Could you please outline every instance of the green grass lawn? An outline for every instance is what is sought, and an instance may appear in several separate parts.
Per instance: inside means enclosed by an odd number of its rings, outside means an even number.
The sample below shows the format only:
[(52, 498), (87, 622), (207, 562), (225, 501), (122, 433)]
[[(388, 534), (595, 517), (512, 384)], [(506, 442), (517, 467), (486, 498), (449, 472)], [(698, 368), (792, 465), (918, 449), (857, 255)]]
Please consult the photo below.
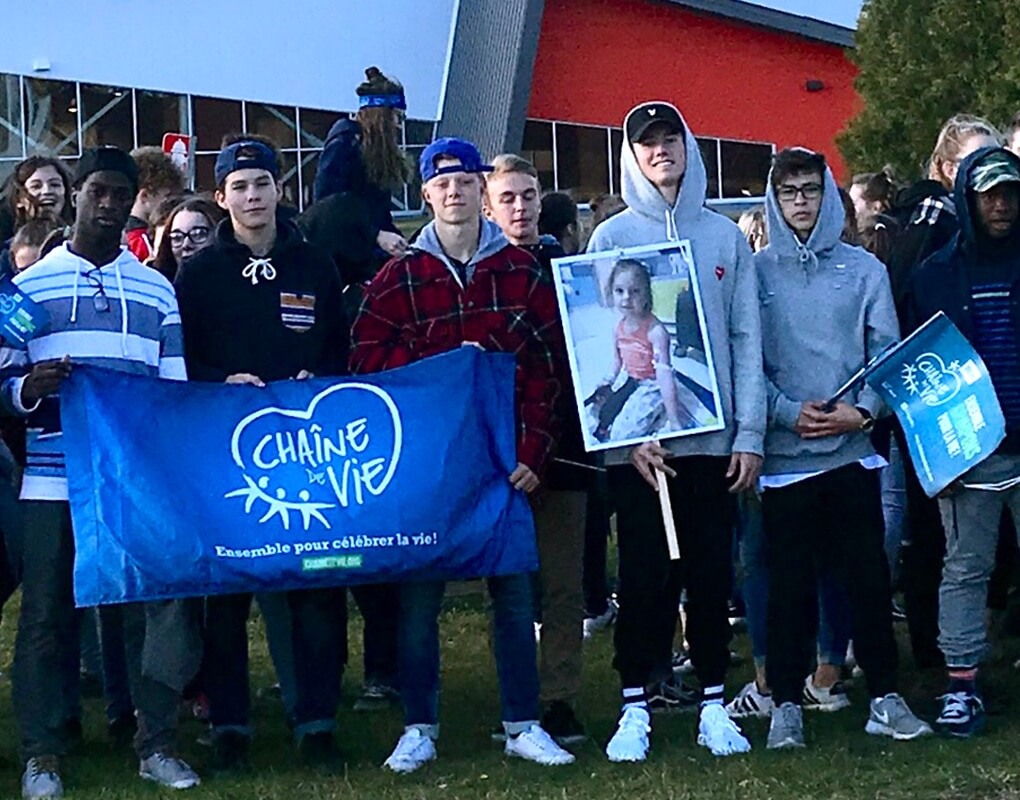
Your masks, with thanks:
[[(360, 678), (359, 624), (352, 621), (352, 666), (345, 679), (344, 707), (339, 715), (339, 742), (348, 762), (343, 776), (323, 779), (299, 767), (277, 699), (266, 697), (253, 701), (257, 735), (253, 751), (254, 775), (236, 780), (209, 780), (186, 796), (200, 798), (479, 798), (536, 798), (618, 800), (637, 798), (736, 798), (741, 799), (904, 798), (1020, 800), (1020, 677), (1011, 666), (1020, 644), (1008, 643), (987, 672), (986, 686), (990, 716), (987, 735), (968, 743), (933, 739), (912, 743), (897, 743), (864, 735), (866, 699), (860, 687), (853, 689), (853, 708), (831, 715), (807, 715), (808, 748), (801, 752), (769, 753), (764, 748), (766, 724), (755, 720), (745, 726), (755, 749), (751, 755), (719, 760), (695, 745), (695, 718), (692, 714), (655, 717), (651, 758), (643, 765), (609, 765), (601, 750), (617, 716), (617, 679), (610, 666), (611, 637), (604, 634), (585, 645), (584, 689), (579, 711), (594, 739), (574, 749), (579, 761), (570, 767), (548, 768), (504, 759), (499, 746), (489, 741), (488, 730), (499, 718), (494, 668), (487, 644), (485, 616), (472, 599), (457, 602), (443, 617), (444, 687), (439, 761), (411, 776), (395, 776), (379, 769), (402, 729), (397, 711), (360, 715), (350, 710)], [(114, 751), (106, 741), (101, 700), (86, 700), (86, 745), (65, 764), (65, 786), (74, 800), (177, 796), (135, 778), (136, 762), (128, 751)], [(0, 766), (0, 797), (18, 796), (17, 738), (7, 691), (0, 704), (3, 739)], [(905, 693), (917, 712), (931, 720), (935, 710), (934, 695), (943, 686), (939, 676), (917, 676), (904, 656)], [(273, 682), (260, 623), (252, 621), (254, 690)], [(202, 773), (209, 752), (195, 742), (201, 727), (190, 719), (183, 725), (182, 754)], [(15, 617), (13, 601), (0, 629), (0, 643), (9, 662)], [(731, 672), (731, 691), (751, 676), (747, 663)], [(736, 649), (747, 652), (746, 636), (736, 638)]]

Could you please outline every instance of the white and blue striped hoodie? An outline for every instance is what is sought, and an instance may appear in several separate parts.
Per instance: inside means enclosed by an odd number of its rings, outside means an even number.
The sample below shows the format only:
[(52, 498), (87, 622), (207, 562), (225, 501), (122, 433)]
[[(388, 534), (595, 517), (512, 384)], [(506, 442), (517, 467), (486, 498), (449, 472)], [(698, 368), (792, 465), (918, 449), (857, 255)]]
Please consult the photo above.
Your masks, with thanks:
[(49, 323), (40, 335), (28, 342), (27, 349), (4, 348), (0, 360), (0, 404), (6, 412), (28, 417), (27, 462), (21, 493), (22, 500), (67, 500), (67, 488), (58, 397), (46, 398), (34, 408), (25, 408), (21, 401), (21, 386), (34, 363), (70, 356), (72, 364), (98, 366), (134, 374), (186, 381), (180, 318), (174, 288), (159, 272), (143, 265), (125, 247), (112, 262), (98, 267), (71, 251), (66, 243), (13, 279), (16, 285), (49, 314)]

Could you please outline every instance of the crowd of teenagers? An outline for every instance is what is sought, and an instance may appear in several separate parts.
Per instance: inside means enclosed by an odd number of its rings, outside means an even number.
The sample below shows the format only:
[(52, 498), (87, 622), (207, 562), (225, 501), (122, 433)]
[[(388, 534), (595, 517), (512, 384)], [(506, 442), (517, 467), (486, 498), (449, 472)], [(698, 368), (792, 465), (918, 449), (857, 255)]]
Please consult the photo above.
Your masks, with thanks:
[[(614, 730), (595, 732), (613, 763), (647, 759), (654, 711), (688, 709), (696, 714), (697, 744), (722, 757), (751, 750), (737, 719), (769, 716), (768, 749), (804, 747), (803, 708), (833, 711), (848, 707), (847, 682), (862, 674), (869, 698), (865, 732), (907, 741), (933, 733), (899, 695), (893, 592), (902, 589), (915, 664), (949, 673), (935, 729), (969, 738), (985, 721), (976, 672), (988, 648), (986, 608), (996, 603), (995, 564), (1008, 560), (1020, 498), (1020, 325), (1014, 312), (1020, 280), (1020, 161), (994, 126), (978, 117), (953, 116), (937, 136), (928, 179), (901, 190), (887, 170), (857, 177), (844, 192), (820, 153), (794, 146), (774, 155), (763, 208), (735, 222), (706, 206), (707, 174), (694, 133), (673, 104), (641, 102), (623, 119), (620, 194), (593, 201), (594, 230), (585, 238), (571, 197), (542, 191), (535, 166), (513, 153), (487, 159), (466, 139), (440, 138), (423, 151), (418, 168), (431, 221), (409, 238), (393, 223), (390, 196), (412, 170), (398, 146), (404, 99), (400, 84), (372, 68), (358, 90), (360, 112), (335, 123), (325, 142), (310, 207), (301, 214), (281, 206), (281, 162), (272, 141), (240, 133), (223, 140), (211, 196), (185, 193), (183, 176), (158, 148), (85, 150), (72, 177), (58, 159), (32, 155), (8, 181), (2, 270), (49, 314), (49, 326), (26, 345), (2, 350), (0, 523), (4, 543), (3, 600), (22, 587), (12, 678), (26, 798), (59, 797), (63, 760), (81, 738), (81, 666), (97, 660), (112, 741), (136, 750), (140, 777), (180, 790), (200, 780), (176, 750), (182, 707), (208, 721), (209, 776), (248, 770), (252, 736), (247, 623), (254, 598), (261, 610), (283, 706), (301, 759), (319, 769), (342, 767), (335, 732), (347, 647), (347, 591), (322, 589), (75, 609), (73, 593), (74, 542), (60, 432), (59, 385), (78, 364), (156, 377), (260, 387), (271, 381), (380, 372), (471, 343), (516, 357), (517, 465), (507, 479), (532, 501), (540, 560), (539, 572), (488, 578), (501, 716), (491, 735), (512, 756), (551, 766), (575, 761), (568, 748), (589, 736), (577, 712), (583, 638), (612, 626), (622, 708)], [(584, 449), (551, 268), (558, 256), (667, 242), (690, 242), (726, 429), (590, 455)], [(950, 317), (985, 360), (1006, 416), (1008, 436), (996, 452), (937, 500), (923, 495), (899, 429), (872, 389), (858, 385), (834, 406), (826, 400), (860, 365), (940, 310)], [(364, 619), (364, 681), (355, 710), (402, 706), (405, 725), (383, 767), (410, 773), (438, 757), (440, 677), (439, 618), (446, 584), (438, 581), (356, 587), (351, 591)], [(734, 596), (744, 607), (756, 678), (726, 702)], [(636, 261), (609, 293), (619, 312), (650, 307), (648, 277)], [(656, 472), (666, 475), (682, 558), (669, 559)], [(654, 336), (618, 335), (621, 362), (650, 357)], [(605, 576), (611, 513), (614, 517), (619, 567), (613, 599)], [(681, 608), (684, 644), (673, 649)]]

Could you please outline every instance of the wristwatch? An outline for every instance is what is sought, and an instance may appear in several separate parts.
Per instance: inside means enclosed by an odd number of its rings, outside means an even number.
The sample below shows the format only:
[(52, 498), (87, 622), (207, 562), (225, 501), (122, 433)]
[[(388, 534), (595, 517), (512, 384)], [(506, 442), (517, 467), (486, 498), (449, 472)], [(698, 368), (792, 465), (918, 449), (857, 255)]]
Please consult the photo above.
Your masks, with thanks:
[(867, 409), (858, 406), (856, 408), (862, 417), (862, 422), (859, 430), (864, 433), (870, 433), (874, 427), (875, 421), (871, 414)]

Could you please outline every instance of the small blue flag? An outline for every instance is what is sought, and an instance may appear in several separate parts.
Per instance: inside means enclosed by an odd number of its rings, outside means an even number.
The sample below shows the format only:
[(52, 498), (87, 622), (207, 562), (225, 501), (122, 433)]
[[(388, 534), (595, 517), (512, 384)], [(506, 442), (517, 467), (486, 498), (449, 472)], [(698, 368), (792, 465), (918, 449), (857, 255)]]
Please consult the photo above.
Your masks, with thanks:
[(919, 480), (928, 496), (934, 496), (995, 451), (1005, 437), (1005, 419), (985, 364), (969, 342), (943, 313), (939, 312), (905, 340), (883, 354), (866, 368), (864, 378), (882, 397), (900, 421)]
[(11, 276), (6, 276), (0, 283), (0, 337), (16, 347), (22, 347), (46, 328), (49, 322), (49, 316), (45, 309), (29, 297), (14, 284)]

